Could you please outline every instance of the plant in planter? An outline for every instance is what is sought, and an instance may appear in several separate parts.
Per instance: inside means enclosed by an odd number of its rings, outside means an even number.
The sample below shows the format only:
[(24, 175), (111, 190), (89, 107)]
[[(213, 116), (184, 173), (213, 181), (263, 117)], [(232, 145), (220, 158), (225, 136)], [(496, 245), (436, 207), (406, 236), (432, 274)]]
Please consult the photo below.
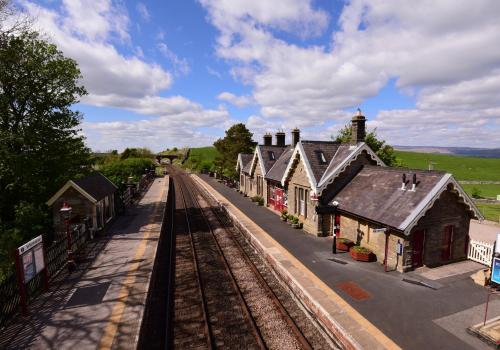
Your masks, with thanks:
[(299, 221), (298, 217), (293, 217), (292, 222), (292, 227), (297, 229), (300, 228)]
[(352, 241), (348, 239), (344, 238), (337, 238), (336, 241), (336, 248), (339, 250), (345, 251), (349, 251), (351, 247), (355, 245), (356, 244)]
[(288, 212), (286, 210), (282, 210), (281, 212), (280, 219), (285, 222), (287, 221), (288, 216)]
[(349, 251), (350, 254), (353, 259), (359, 261), (367, 262), (374, 261), (375, 259), (375, 254), (370, 250), (366, 248), (359, 246), (353, 246)]
[(260, 196), (256, 196), (258, 195), (251, 197), (252, 202), (255, 202), (256, 205), (262, 206), (264, 203), (264, 198)]

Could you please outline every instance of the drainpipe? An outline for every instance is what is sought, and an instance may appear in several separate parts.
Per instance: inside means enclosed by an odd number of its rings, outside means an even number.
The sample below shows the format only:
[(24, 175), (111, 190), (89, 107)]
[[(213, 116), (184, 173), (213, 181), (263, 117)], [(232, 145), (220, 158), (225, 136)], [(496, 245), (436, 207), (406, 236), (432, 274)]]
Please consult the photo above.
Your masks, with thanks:
[(388, 268), (387, 264), (388, 258), (388, 254), (389, 236), (389, 230), (385, 231), (385, 253), (384, 264), (384, 268), (385, 272), (388, 272)]

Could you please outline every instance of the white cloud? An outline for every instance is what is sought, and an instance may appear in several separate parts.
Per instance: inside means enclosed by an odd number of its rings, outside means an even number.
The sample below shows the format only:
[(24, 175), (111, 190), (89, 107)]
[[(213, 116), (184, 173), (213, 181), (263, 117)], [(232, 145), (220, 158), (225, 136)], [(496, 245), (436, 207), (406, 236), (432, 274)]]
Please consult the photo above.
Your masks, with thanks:
[(240, 107), (244, 107), (249, 105), (253, 103), (253, 99), (249, 96), (237, 96), (229, 92), (221, 92), (217, 97), (219, 100), (226, 101), (236, 106)]
[[(331, 44), (324, 46), (292, 44), (277, 37), (274, 29), (285, 30), (308, 18), (294, 11), (285, 12), (281, 6), (286, 2), (246, 3), (212, 0), (202, 0), (211, 21), (220, 31), (215, 52), (231, 64), (233, 74), (244, 82), (253, 86), (253, 97), (260, 106), (262, 117), (284, 118), (293, 123), (315, 125), (335, 119), (334, 111), (357, 106), (366, 99), (377, 95), (390, 79), (395, 79), (397, 87), (405, 91), (418, 92), (415, 96), (417, 108), (406, 113), (393, 113), (407, 128), (401, 128), (401, 136), (408, 132), (418, 144), (419, 137), (416, 133), (411, 134), (409, 124), (415, 131), (415, 124), (426, 128), (437, 112), (456, 117), (456, 109), (462, 110), (460, 117), (446, 119), (447, 127), (468, 134), (471, 142), (477, 143), (467, 127), (472, 121), (479, 134), (499, 131), (490, 126), (495, 123), (500, 111), (495, 93), (498, 88), (500, 64), (500, 47), (497, 42), (500, 35), (500, 2), (493, 0), (480, 0), (472, 4), (466, 0), (418, 1), (352, 0), (344, 5), (338, 24), (340, 29), (332, 34)], [(322, 13), (307, 2), (301, 2), (303, 13)], [(500, 138), (480, 141), (485, 145), (500, 146)], [(420, 136), (426, 143), (433, 134), (436, 142), (443, 142), (438, 133)], [(387, 111), (376, 117), (378, 124), (386, 119)], [(405, 139), (388, 133), (390, 142)], [(459, 138), (451, 138), (446, 140), (452, 145)]]
[(151, 19), (151, 16), (145, 4), (141, 2), (138, 2), (136, 6), (136, 9), (143, 20), (147, 22)]
[[(224, 108), (214, 109), (206, 109), (201, 105), (181, 96), (165, 97), (158, 95), (172, 85), (172, 74), (158, 64), (145, 59), (142, 47), (132, 45), (128, 31), (129, 21), (126, 9), (109, 0), (96, 2), (88, 0), (63, 0), (62, 5), (58, 10), (52, 10), (28, 1), (22, 4), (29, 14), (35, 18), (35, 27), (48, 36), (65, 55), (75, 59), (78, 63), (83, 76), (83, 83), (90, 94), (82, 98), (82, 103), (96, 106), (111, 107), (128, 110), (144, 115), (144, 120), (137, 120), (93, 123), (84, 121), (82, 125), (83, 132), (92, 148), (102, 150), (135, 146), (147, 146), (160, 151), (165, 145), (179, 144), (180, 140), (185, 140), (187, 144), (206, 144), (213, 140), (216, 136), (200, 132), (198, 128), (208, 128), (223, 125), (230, 119), (228, 113)], [(189, 68), (186, 61), (179, 58), (162, 42), (161, 50), (172, 62), (176, 69), (186, 72)], [(130, 55), (124, 55), (116, 49), (116, 44), (123, 44), (134, 53)]]
[(168, 59), (169, 61), (173, 66), (176, 72), (178, 72), (182, 74), (186, 74), (189, 73), (190, 69), (189, 65), (186, 59), (184, 58), (180, 58), (172, 51), (168, 48), (167, 44), (163, 43), (165, 42), (161, 42), (157, 44), (158, 50), (162, 53), (164, 57)]

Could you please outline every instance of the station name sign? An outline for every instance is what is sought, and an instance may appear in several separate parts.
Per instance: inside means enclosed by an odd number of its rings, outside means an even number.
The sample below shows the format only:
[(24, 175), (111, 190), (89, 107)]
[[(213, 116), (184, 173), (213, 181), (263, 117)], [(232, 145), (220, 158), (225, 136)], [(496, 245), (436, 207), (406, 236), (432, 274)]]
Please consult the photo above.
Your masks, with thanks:
[(19, 256), (20, 257), (24, 283), (28, 283), (32, 279), (40, 272), (45, 268), (45, 262), (43, 248), (43, 242), (42, 235), (40, 235), (18, 248)]

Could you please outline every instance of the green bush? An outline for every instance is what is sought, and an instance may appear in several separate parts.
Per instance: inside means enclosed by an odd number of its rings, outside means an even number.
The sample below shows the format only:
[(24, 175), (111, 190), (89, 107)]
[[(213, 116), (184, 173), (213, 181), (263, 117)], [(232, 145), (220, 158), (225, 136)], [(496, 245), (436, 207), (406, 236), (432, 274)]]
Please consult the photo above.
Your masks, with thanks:
[(288, 214), (287, 210), (282, 210), (281, 213), (281, 215), (280, 215), (283, 219), (287, 219), (288, 218)]
[(256, 195), (256, 196), (251, 197), (251, 201), (254, 202), (255, 202), (262, 206), (264, 203), (264, 198), (260, 196)]

